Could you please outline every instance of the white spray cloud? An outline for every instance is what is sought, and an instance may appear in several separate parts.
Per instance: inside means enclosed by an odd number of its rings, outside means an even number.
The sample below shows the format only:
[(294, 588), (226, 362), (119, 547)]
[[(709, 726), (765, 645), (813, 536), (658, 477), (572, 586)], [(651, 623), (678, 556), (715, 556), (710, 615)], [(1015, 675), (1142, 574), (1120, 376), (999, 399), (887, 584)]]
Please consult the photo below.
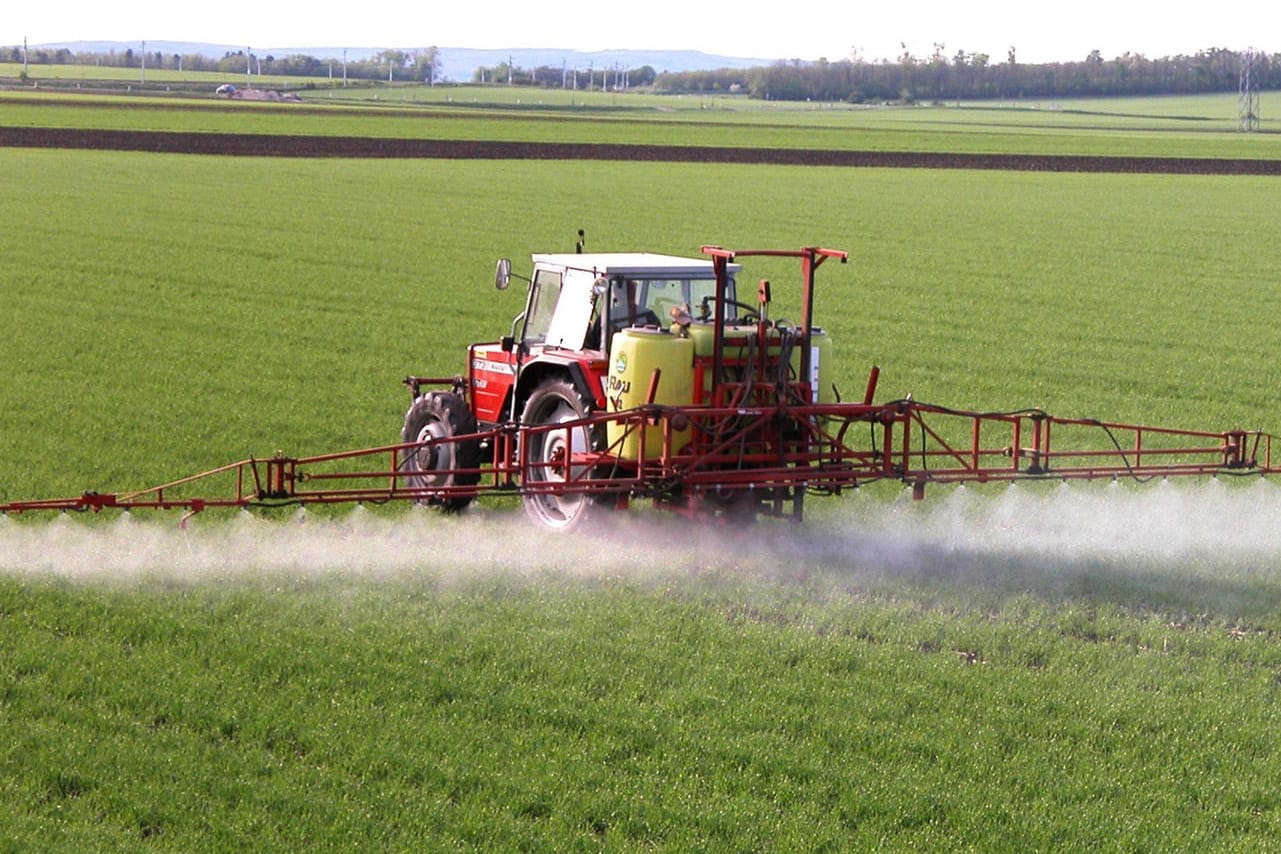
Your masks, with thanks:
[(0, 518), (0, 573), (22, 577), (54, 577), (80, 581), (221, 580), (276, 576), (340, 576), (375, 580), (414, 576), (439, 585), (495, 577), (525, 579), (551, 574), (557, 577), (659, 581), (720, 576), (777, 583), (820, 581), (865, 583), (901, 576), (1032, 587), (1095, 572), (1166, 574), (1172, 585), (1193, 576), (1247, 583), (1281, 579), (1281, 487), (1263, 480), (1253, 483), (1162, 483), (1139, 487), (1120, 485), (1011, 486), (995, 492), (968, 488), (938, 488), (924, 502), (853, 495), (838, 499), (810, 499), (808, 520), (799, 526), (769, 520), (746, 530), (687, 523), (657, 513), (605, 514), (592, 533), (575, 537), (546, 532), (529, 523), (519, 510), (476, 509), (454, 517), (420, 509), (385, 517), (360, 509), (330, 518), (301, 512), (284, 520), (241, 514), (233, 519), (196, 519), (184, 530), (171, 518), (139, 520), (125, 515), (98, 525), (63, 516), (49, 521)]
[(945, 496), (907, 506), (903, 500), (872, 511), (868, 521), (884, 534), (893, 533), (943, 547), (1005, 555), (1020, 554), (1047, 559), (1083, 559), (1134, 562), (1215, 560), (1224, 563), (1281, 556), (1281, 487), (1260, 478), (1249, 485), (1225, 484), (1215, 479), (1195, 484), (1166, 481), (1136, 488), (1126, 484), (1062, 484), (1045, 489), (1013, 485), (994, 495), (958, 487)]

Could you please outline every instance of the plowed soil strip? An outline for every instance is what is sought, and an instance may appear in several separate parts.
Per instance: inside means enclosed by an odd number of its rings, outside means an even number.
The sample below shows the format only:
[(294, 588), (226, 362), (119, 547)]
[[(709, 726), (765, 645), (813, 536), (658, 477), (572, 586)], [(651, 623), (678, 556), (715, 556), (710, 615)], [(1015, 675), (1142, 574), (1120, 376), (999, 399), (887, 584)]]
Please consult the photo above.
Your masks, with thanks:
[(649, 161), (851, 167), (965, 169), (1031, 171), (1281, 176), (1281, 160), (1236, 159), (861, 151), (538, 142), (438, 140), (384, 138), (201, 133), (91, 129), (0, 127), (0, 147), (79, 149), (276, 157)]

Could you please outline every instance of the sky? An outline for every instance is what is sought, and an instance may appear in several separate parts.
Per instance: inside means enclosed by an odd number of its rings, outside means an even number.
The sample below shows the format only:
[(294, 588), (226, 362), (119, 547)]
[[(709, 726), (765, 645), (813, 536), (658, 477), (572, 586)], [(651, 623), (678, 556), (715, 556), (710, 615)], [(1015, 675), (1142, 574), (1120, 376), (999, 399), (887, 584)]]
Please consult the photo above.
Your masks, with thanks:
[(1087, 0), (1048, 5), (1019, 0), (901, 0), (871, 4), (854, 0), (795, 0), (775, 5), (768, 15), (750, 11), (760, 3), (720, 0), (697, 3), (657, 0), (644, 3), (574, 4), (569, 11), (525, 0), (443, 3), (414, 0), (383, 0), (371, 7), (345, 6), (342, 15), (326, 12), (321, 4), (268, 3), (231, 0), (202, 4), (155, 0), (63, 0), (57, 3), (23, 3), (0, 14), (0, 45), (37, 44), (77, 41), (188, 41), (262, 48), (391, 47), (549, 48), (583, 50), (699, 50), (716, 55), (769, 59), (894, 59), (906, 48), (915, 56), (928, 57), (940, 43), (945, 55), (987, 53), (993, 61), (1005, 61), (1012, 46), (1019, 62), (1077, 61), (1098, 49), (1106, 60), (1132, 51), (1153, 58), (1211, 48), (1281, 50), (1281, 3), (1240, 0), (1213, 17), (1204, 14), (1205, 4)]

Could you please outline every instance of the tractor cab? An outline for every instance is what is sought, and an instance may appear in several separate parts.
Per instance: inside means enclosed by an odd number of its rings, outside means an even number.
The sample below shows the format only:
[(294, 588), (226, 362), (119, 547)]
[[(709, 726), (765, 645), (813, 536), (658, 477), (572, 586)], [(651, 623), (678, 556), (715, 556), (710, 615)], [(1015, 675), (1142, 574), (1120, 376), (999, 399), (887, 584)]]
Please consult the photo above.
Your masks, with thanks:
[[(472, 345), (467, 388), (478, 422), (489, 425), (517, 419), (533, 389), (550, 376), (561, 376), (571, 383), (587, 409), (603, 408), (605, 400), (603, 380), (614, 335), (625, 329), (667, 330), (677, 320), (688, 324), (689, 316), (710, 325), (717, 288), (716, 268), (711, 260), (650, 253), (549, 253), (532, 255), (533, 270), (528, 282), (525, 309), (513, 319), (509, 335), (494, 343)], [(735, 318), (735, 277), (741, 266), (728, 264), (724, 302), (727, 323)], [(494, 283), (501, 290), (508, 288), (513, 274), (510, 260), (499, 260)]]
[[(647, 253), (564, 254), (536, 254), (526, 308), (513, 327), (513, 344), (520, 344), (522, 353), (531, 354), (538, 350), (587, 351), (608, 352), (614, 333), (630, 327), (668, 328), (674, 319), (690, 313), (708, 320), (717, 287), (713, 265), (708, 259), (695, 259)], [(735, 284), (732, 274), (739, 270), (734, 264), (728, 283), (727, 310), (732, 311)]]

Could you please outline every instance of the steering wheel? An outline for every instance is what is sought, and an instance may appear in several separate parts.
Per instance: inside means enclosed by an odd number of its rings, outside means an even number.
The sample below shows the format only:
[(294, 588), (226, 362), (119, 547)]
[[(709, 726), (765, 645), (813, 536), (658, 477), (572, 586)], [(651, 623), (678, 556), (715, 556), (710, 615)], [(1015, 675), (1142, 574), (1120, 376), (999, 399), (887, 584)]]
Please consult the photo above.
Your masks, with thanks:
[(629, 318), (625, 316), (613, 319), (611, 324), (615, 330), (619, 330), (630, 327), (661, 326), (661, 322), (657, 315), (652, 310), (645, 309), (636, 311), (634, 322), (629, 322)]
[[(757, 323), (761, 320), (758, 308), (739, 301), (726, 299), (723, 303), (728, 306), (732, 306), (744, 312), (736, 318), (746, 323)], [(700, 320), (706, 322), (711, 318), (711, 306), (715, 301), (715, 297), (704, 297), (701, 301), (701, 307)]]

